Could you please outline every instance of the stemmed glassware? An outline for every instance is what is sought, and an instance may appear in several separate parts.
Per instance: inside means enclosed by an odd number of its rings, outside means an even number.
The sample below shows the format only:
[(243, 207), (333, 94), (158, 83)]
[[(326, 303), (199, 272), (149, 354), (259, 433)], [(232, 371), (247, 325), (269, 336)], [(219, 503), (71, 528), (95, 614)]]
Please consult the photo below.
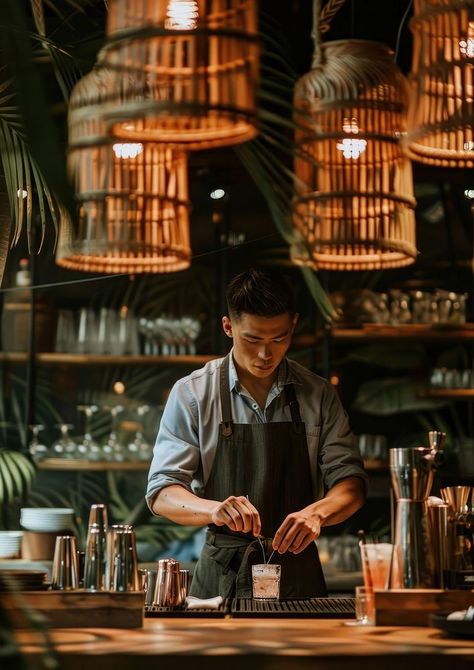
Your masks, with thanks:
[(125, 459), (125, 452), (124, 447), (117, 435), (117, 417), (124, 409), (124, 407), (119, 405), (103, 408), (109, 410), (111, 417), (111, 431), (107, 439), (102, 448), (103, 455), (105, 460), (110, 461), (123, 462)]
[[(140, 428), (136, 431), (134, 439), (127, 445), (127, 452), (128, 460), (135, 461), (143, 461), (148, 462), (151, 460), (153, 449), (152, 445), (148, 443), (143, 433), (143, 424), (139, 424)], [(142, 405), (137, 408), (137, 414), (142, 418), (150, 409), (150, 405)]]
[(51, 447), (51, 450), (54, 456), (61, 458), (65, 458), (72, 459), (76, 457), (76, 452), (77, 446), (75, 441), (70, 436), (68, 431), (74, 428), (73, 424), (62, 423), (58, 424), (55, 424), (60, 430), (61, 435), (59, 439), (54, 442)]
[(29, 426), (32, 433), (32, 438), (29, 444), (29, 450), (32, 457), (35, 462), (38, 462), (46, 458), (50, 455), (50, 451), (48, 447), (40, 441), (39, 437), (39, 433), (44, 429), (44, 425), (40, 424), (33, 424)]
[(77, 445), (77, 453), (79, 457), (86, 460), (95, 461), (101, 460), (101, 447), (94, 439), (91, 432), (91, 418), (98, 409), (98, 405), (78, 405), (77, 409), (85, 414), (84, 427), (84, 434), (81, 441)]
[(163, 315), (155, 318), (151, 318), (141, 317), (138, 321), (138, 331), (141, 336), (141, 349), (144, 355), (158, 355), (167, 356), (184, 355), (188, 354), (192, 355), (196, 355), (196, 342), (201, 330), (201, 324), (198, 319), (188, 316), (184, 316), (179, 319)]

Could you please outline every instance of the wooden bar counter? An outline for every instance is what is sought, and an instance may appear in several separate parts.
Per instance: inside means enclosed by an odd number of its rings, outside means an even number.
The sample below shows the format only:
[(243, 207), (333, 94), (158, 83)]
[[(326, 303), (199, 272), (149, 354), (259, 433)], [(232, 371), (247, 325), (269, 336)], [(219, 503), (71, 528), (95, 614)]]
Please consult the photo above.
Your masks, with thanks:
[[(163, 618), (146, 620), (143, 628), (134, 630), (94, 628), (56, 629), (51, 631), (51, 637), (62, 669), (67, 670), (215, 670), (223, 668), (227, 670), (341, 670), (348, 667), (369, 670), (461, 670), (474, 668), (474, 639), (448, 638), (438, 629), (422, 627), (402, 627), (348, 626), (341, 620), (307, 619), (227, 619), (197, 618), (190, 619)], [(15, 634), (21, 649), (32, 669), (43, 667), (40, 660), (45, 640), (30, 630), (20, 631)]]

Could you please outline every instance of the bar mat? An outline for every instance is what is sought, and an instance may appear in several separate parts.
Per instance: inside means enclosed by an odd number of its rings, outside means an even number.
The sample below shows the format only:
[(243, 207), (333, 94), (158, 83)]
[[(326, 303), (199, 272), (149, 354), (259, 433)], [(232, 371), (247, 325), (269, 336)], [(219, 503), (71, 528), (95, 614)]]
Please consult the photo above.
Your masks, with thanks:
[(230, 613), (230, 608), (232, 603), (232, 599), (224, 599), (218, 609), (214, 610), (202, 608), (188, 610), (183, 608), (175, 607), (167, 607), (155, 605), (145, 605), (145, 618), (163, 617), (200, 618), (222, 618)]
[(342, 597), (338, 598), (328, 597), (326, 598), (317, 598), (296, 600), (262, 601), (250, 599), (233, 599), (231, 609), (231, 615), (235, 617), (275, 617), (316, 618), (341, 618), (346, 619), (355, 617), (355, 599)]
[(355, 598), (327, 598), (321, 598), (294, 600), (264, 601), (249, 599), (225, 599), (217, 610), (201, 609), (188, 610), (181, 608), (164, 607), (155, 605), (145, 605), (145, 617), (149, 618), (158, 617), (170, 617), (191, 618), (195, 617), (208, 618), (222, 618), (229, 614), (234, 617), (289, 618), (309, 618), (342, 619), (355, 618)]

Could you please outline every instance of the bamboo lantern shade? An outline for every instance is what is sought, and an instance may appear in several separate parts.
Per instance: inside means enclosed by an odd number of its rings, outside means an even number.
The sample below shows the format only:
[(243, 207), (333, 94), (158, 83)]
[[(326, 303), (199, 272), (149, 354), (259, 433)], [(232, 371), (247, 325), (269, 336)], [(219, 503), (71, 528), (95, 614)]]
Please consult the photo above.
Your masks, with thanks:
[(257, 1), (252, 0), (110, 0), (109, 6), (105, 60), (121, 64), (115, 70), (113, 109), (106, 110), (106, 120), (110, 123), (114, 136), (133, 142), (150, 141), (179, 144), (190, 150), (208, 149), (244, 142), (256, 136), (256, 92), (258, 76), (259, 45), (257, 35)]
[(359, 40), (345, 40), (322, 44), (321, 53), (310, 72), (302, 77), (295, 86), (294, 99), (296, 130), (295, 172), (296, 176), (293, 206), (293, 224), (304, 240), (304, 248), (309, 250), (310, 260), (305, 259), (306, 254), (294, 254), (294, 262), (328, 270), (368, 270), (400, 267), (413, 263), (417, 253), (416, 249), (413, 186), (410, 161), (403, 156), (398, 138), (405, 130), (408, 89), (406, 81), (393, 62), (390, 50), (382, 44)]
[(414, 39), (412, 71), (409, 78), (412, 89), (412, 97), (409, 110), (408, 131), (406, 142), (407, 153), (415, 160), (435, 166), (473, 168), (474, 162), (474, 0), (414, 0), (414, 17), (411, 23)]
[(73, 181), (79, 206), (78, 228), (71, 233), (66, 220), (60, 234), (56, 259), (59, 265), (69, 269), (105, 273), (157, 273), (183, 270), (190, 266), (189, 212), (186, 152), (151, 142), (141, 143), (127, 143), (106, 137), (104, 122), (98, 111), (107, 88), (108, 74), (106, 70), (93, 70), (78, 83), (71, 95), (69, 117), (69, 141), (68, 170)]

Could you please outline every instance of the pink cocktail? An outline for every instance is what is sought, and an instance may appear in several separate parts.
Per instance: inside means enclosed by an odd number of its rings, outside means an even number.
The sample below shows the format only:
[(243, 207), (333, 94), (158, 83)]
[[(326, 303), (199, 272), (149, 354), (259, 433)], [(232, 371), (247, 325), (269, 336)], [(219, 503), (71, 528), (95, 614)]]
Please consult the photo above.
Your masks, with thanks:
[(399, 569), (398, 553), (392, 544), (386, 543), (367, 543), (360, 545), (362, 566), (364, 585), (376, 589), (387, 589), (393, 586), (397, 586)]

